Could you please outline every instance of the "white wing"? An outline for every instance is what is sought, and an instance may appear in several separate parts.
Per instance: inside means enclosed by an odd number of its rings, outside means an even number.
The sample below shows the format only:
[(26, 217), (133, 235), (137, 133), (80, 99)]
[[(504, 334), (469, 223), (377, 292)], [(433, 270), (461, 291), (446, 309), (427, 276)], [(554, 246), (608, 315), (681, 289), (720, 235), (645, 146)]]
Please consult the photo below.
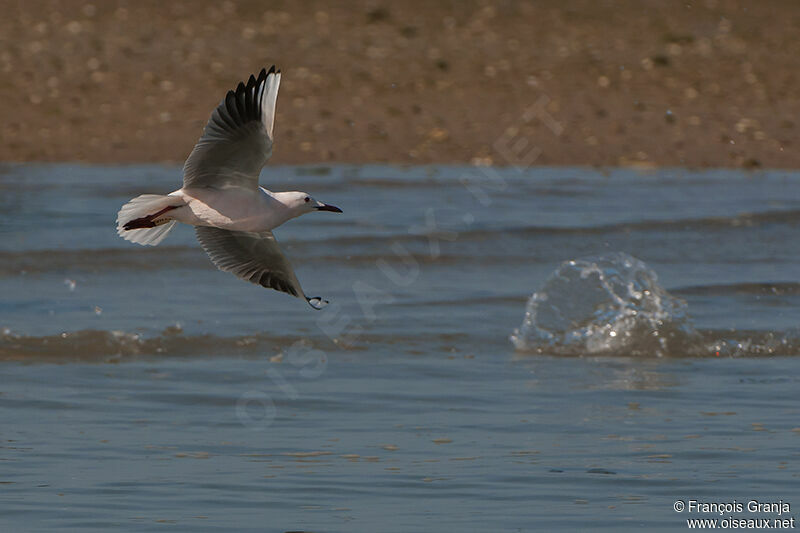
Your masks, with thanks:
[(212, 227), (196, 226), (196, 234), (199, 242), (217, 268), (223, 271), (230, 272), (240, 278), (265, 287), (284, 292), (296, 297), (306, 299), (310, 305), (316, 309), (324, 307), (328, 302), (318, 297), (312, 298), (306, 297), (288, 259), (282, 253), (271, 231), (257, 233), (232, 231)]
[(184, 188), (200, 188), (204, 187), (220, 189), (235, 187), (257, 190), (260, 171), (271, 155), (273, 140), (273, 128), (277, 95), (281, 76), (273, 65), (268, 72), (263, 68), (257, 79), (251, 75), (246, 85), (241, 81), (235, 91), (228, 91), (227, 95), (213, 112), (204, 130), (203, 135), (195, 146), (184, 165)]

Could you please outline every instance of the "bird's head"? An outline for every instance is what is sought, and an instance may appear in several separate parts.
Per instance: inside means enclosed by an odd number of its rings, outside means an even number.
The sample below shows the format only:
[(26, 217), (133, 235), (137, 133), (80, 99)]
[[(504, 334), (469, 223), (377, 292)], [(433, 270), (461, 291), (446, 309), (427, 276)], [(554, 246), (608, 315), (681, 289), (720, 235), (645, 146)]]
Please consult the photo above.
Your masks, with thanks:
[(338, 213), (342, 213), (341, 209), (335, 206), (324, 203), (316, 200), (310, 195), (304, 192), (294, 191), (290, 192), (278, 193), (280, 201), (289, 208), (292, 213), (293, 217), (314, 211), (329, 211)]

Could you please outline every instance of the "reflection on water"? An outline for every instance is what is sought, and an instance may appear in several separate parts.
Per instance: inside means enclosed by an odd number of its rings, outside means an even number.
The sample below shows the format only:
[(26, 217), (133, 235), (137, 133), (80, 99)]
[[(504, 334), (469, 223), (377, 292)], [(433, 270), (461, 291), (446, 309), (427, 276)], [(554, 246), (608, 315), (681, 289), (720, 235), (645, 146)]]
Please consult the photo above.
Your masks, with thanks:
[(600, 356), (588, 356), (581, 359), (592, 363), (591, 370), (584, 375), (578, 376), (572, 375), (568, 366), (566, 375), (555, 375), (546, 374), (552, 367), (551, 357), (532, 356), (529, 352), (517, 351), (513, 356), (513, 360), (529, 369), (532, 375), (527, 381), (528, 386), (532, 388), (542, 387), (544, 382), (557, 382), (569, 379), (571, 386), (578, 390), (657, 391), (678, 387), (682, 384), (677, 375), (672, 372), (672, 366), (657, 360), (643, 361), (631, 366), (630, 359), (609, 358)]
[[(617, 169), (604, 174), (584, 169), (498, 170), (508, 187), (486, 189), (482, 199), (460, 184), (470, 169), (360, 167), (272, 168), (261, 181), (318, 194), (345, 211), (339, 218), (300, 218), (275, 232), (308, 292), (331, 297), (332, 306), (319, 314), (292, 298), (251, 286), (214, 269), (187, 228), (178, 228), (155, 250), (133, 246), (116, 237), (113, 220), (119, 206), (138, 192), (171, 191), (178, 182), (179, 169), (152, 166), (103, 168), (68, 166), (6, 166), (0, 174), (0, 367), (0, 489), (3, 495), (2, 530), (105, 530), (175, 527), (193, 531), (230, 530), (383, 531), (471, 531), (566, 530), (675, 529), (683, 524), (671, 507), (675, 499), (792, 499), (797, 484), (797, 400), (800, 248), (793, 245), (800, 216), (800, 180), (795, 174), (671, 170), (645, 175)], [(687, 344), (609, 343), (607, 335), (595, 344), (536, 343), (533, 351), (516, 351), (507, 338), (525, 315), (526, 301), (535, 292), (548, 295), (547, 331), (556, 336), (615, 323), (614, 331), (636, 331), (640, 311), (650, 332), (669, 326), (693, 340)], [(589, 276), (559, 265), (589, 257), (629, 257), (630, 271), (612, 262)], [(595, 290), (603, 279), (618, 305), (606, 308)], [(567, 281), (557, 286), (547, 281), (558, 270)], [(655, 301), (629, 299), (648, 290)]]

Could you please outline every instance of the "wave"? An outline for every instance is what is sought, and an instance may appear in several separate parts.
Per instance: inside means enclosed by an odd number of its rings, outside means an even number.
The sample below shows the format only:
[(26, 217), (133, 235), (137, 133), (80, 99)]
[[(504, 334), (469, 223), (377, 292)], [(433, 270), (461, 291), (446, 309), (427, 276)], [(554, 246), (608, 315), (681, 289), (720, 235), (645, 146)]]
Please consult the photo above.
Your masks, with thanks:
[(644, 345), (635, 340), (626, 346), (609, 349), (599, 349), (583, 346), (579, 347), (564, 345), (526, 345), (517, 347), (517, 354), (523, 357), (530, 354), (567, 357), (618, 357), (642, 359), (647, 358), (745, 358), (768, 357), (800, 357), (800, 332), (773, 332), (738, 330), (697, 330), (697, 336), (690, 342), (685, 342), (681, 348), (667, 347), (656, 347)]
[(660, 220), (644, 220), (585, 226), (547, 227), (542, 226), (507, 228), (500, 230), (477, 230), (460, 234), (464, 236), (472, 235), (483, 236), (487, 233), (499, 233), (533, 235), (551, 234), (556, 235), (626, 233), (637, 231), (644, 232), (663, 231), (706, 231), (710, 229), (720, 229), (750, 227), (775, 224), (794, 225), (800, 224), (800, 210), (787, 210), (758, 213), (742, 213), (734, 216), (724, 217), (708, 217)]
[(43, 250), (12, 252), (0, 252), (0, 276), (9, 276), (24, 273), (42, 273), (77, 268), (104, 269), (159, 270), (172, 267), (182, 267), (197, 264), (197, 259), (205, 253), (198, 247), (172, 247), (157, 248), (140, 247), (127, 249), (117, 248), (54, 250)]
[[(504, 226), (492, 228), (478, 228), (464, 229), (458, 226), (446, 226), (442, 223), (441, 231), (456, 233), (455, 237), (458, 241), (469, 240), (482, 240), (493, 239), (499, 236), (513, 236), (520, 237), (580, 235), (658, 231), (698, 231), (712, 229), (751, 227), (770, 224), (800, 225), (800, 210), (786, 210), (758, 213), (744, 213), (727, 217), (709, 217), (662, 220), (642, 220), (583, 226)], [(428, 236), (409, 233), (404, 226), (402, 233), (389, 230), (385, 233), (335, 237), (326, 237), (325, 242), (337, 245), (372, 244), (382, 242), (427, 241)], [(318, 243), (318, 240), (297, 241), (298, 245)]]
[[(211, 335), (184, 335), (178, 330), (167, 330), (156, 336), (148, 337), (135, 333), (120, 331), (84, 330), (44, 336), (22, 336), (6, 332), (0, 333), (0, 361), (15, 361), (29, 363), (119, 363), (131, 360), (166, 357), (264, 357), (272, 359), (296, 344), (299, 338), (292, 336), (273, 336), (262, 334), (227, 337)], [(651, 349), (644, 349), (641, 343), (631, 343), (611, 349), (599, 350), (586, 346), (545, 344), (518, 346), (517, 353), (522, 356), (533, 354), (573, 357), (591, 356), (628, 357), (639, 358), (657, 356), (682, 358), (687, 357), (739, 357), (800, 356), (800, 337), (797, 333), (752, 331), (700, 330), (691, 344), (684, 344), (680, 347), (671, 346), (658, 352)], [(362, 335), (357, 346), (337, 342), (336, 351), (367, 351), (370, 344), (401, 345), (406, 344), (395, 335), (373, 335)], [(434, 335), (435, 340), (457, 347), (461, 336), (450, 334)], [(318, 348), (316, 342), (301, 340), (305, 346)]]
[[(74, 270), (93, 272), (108, 272), (114, 270), (147, 271), (151, 272), (176, 268), (209, 270), (209, 264), (203, 250), (198, 247), (182, 247), (138, 248), (129, 250), (115, 249), (83, 250), (46, 250), (30, 252), (0, 252), (0, 278), (28, 274), (34, 275)], [(466, 251), (462, 253), (450, 253), (440, 252), (433, 257), (429, 250), (419, 251), (403, 250), (402, 254), (395, 253), (387, 243), (384, 253), (359, 253), (356, 249), (340, 253), (313, 254), (314, 250), (305, 250), (295, 245), (287, 250), (292, 259), (306, 263), (311, 261), (327, 265), (345, 265), (355, 267), (362, 265), (373, 266), (382, 262), (395, 263), (408, 263), (422, 265), (462, 265), (466, 262), (472, 265), (507, 265), (541, 263), (550, 263), (551, 259), (544, 257), (537, 260), (521, 255), (517, 256), (483, 254), (476, 256)]]
[(368, 351), (371, 346), (396, 347), (416, 355), (426, 352), (419, 347), (435, 343), (448, 354), (457, 348), (461, 335), (449, 332), (416, 334), (411, 338), (391, 333), (359, 332), (356, 337), (344, 335), (335, 339), (319, 336), (253, 334), (227, 337), (210, 334), (186, 335), (180, 327), (171, 326), (159, 333), (151, 336), (133, 332), (100, 330), (81, 330), (41, 336), (16, 334), (8, 329), (0, 330), (0, 361), (13, 361), (31, 363), (118, 363), (135, 360), (167, 357), (174, 358), (233, 357), (267, 358), (271, 361), (280, 361), (286, 353), (291, 363), (293, 356), (313, 354), (319, 356), (332, 351), (350, 353)]
[(790, 282), (769, 282), (767, 283), (742, 283), (726, 284), (704, 285), (675, 288), (671, 291), (675, 293), (688, 296), (720, 296), (736, 294), (743, 295), (772, 295), (777, 296), (800, 295), (800, 283)]
[(293, 337), (269, 336), (262, 334), (234, 337), (221, 337), (210, 335), (184, 336), (179, 328), (172, 327), (165, 330), (158, 336), (148, 337), (135, 333), (120, 331), (84, 330), (45, 336), (29, 336), (17, 335), (7, 330), (0, 334), (0, 360), (10, 361), (85, 362), (117, 362), (121, 360), (143, 356), (195, 357), (209, 355), (227, 355), (238, 356), (275, 355), (281, 346), (290, 345), (298, 339)]

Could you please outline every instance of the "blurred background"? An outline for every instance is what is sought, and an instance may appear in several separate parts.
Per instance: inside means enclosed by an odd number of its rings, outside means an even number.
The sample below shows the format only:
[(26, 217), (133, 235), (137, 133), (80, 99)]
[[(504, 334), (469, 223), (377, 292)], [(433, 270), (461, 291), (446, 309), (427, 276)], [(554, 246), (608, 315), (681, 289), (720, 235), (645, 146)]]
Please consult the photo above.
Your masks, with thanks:
[[(658, 0), (420, 1), (152, 1), (3, 0), (0, 24), (0, 161), (181, 162), (189, 153), (213, 107), (238, 81), (274, 62), (284, 73), (278, 107), (274, 163), (297, 164), (324, 162), (425, 164), (434, 163), (510, 164), (501, 147), (518, 138), (537, 146), (525, 163), (564, 165), (792, 168), (800, 164), (793, 142), (797, 130), (800, 5), (795, 1), (689, 0), (675, 3)], [(547, 121), (529, 112), (533, 106), (546, 112)]]

